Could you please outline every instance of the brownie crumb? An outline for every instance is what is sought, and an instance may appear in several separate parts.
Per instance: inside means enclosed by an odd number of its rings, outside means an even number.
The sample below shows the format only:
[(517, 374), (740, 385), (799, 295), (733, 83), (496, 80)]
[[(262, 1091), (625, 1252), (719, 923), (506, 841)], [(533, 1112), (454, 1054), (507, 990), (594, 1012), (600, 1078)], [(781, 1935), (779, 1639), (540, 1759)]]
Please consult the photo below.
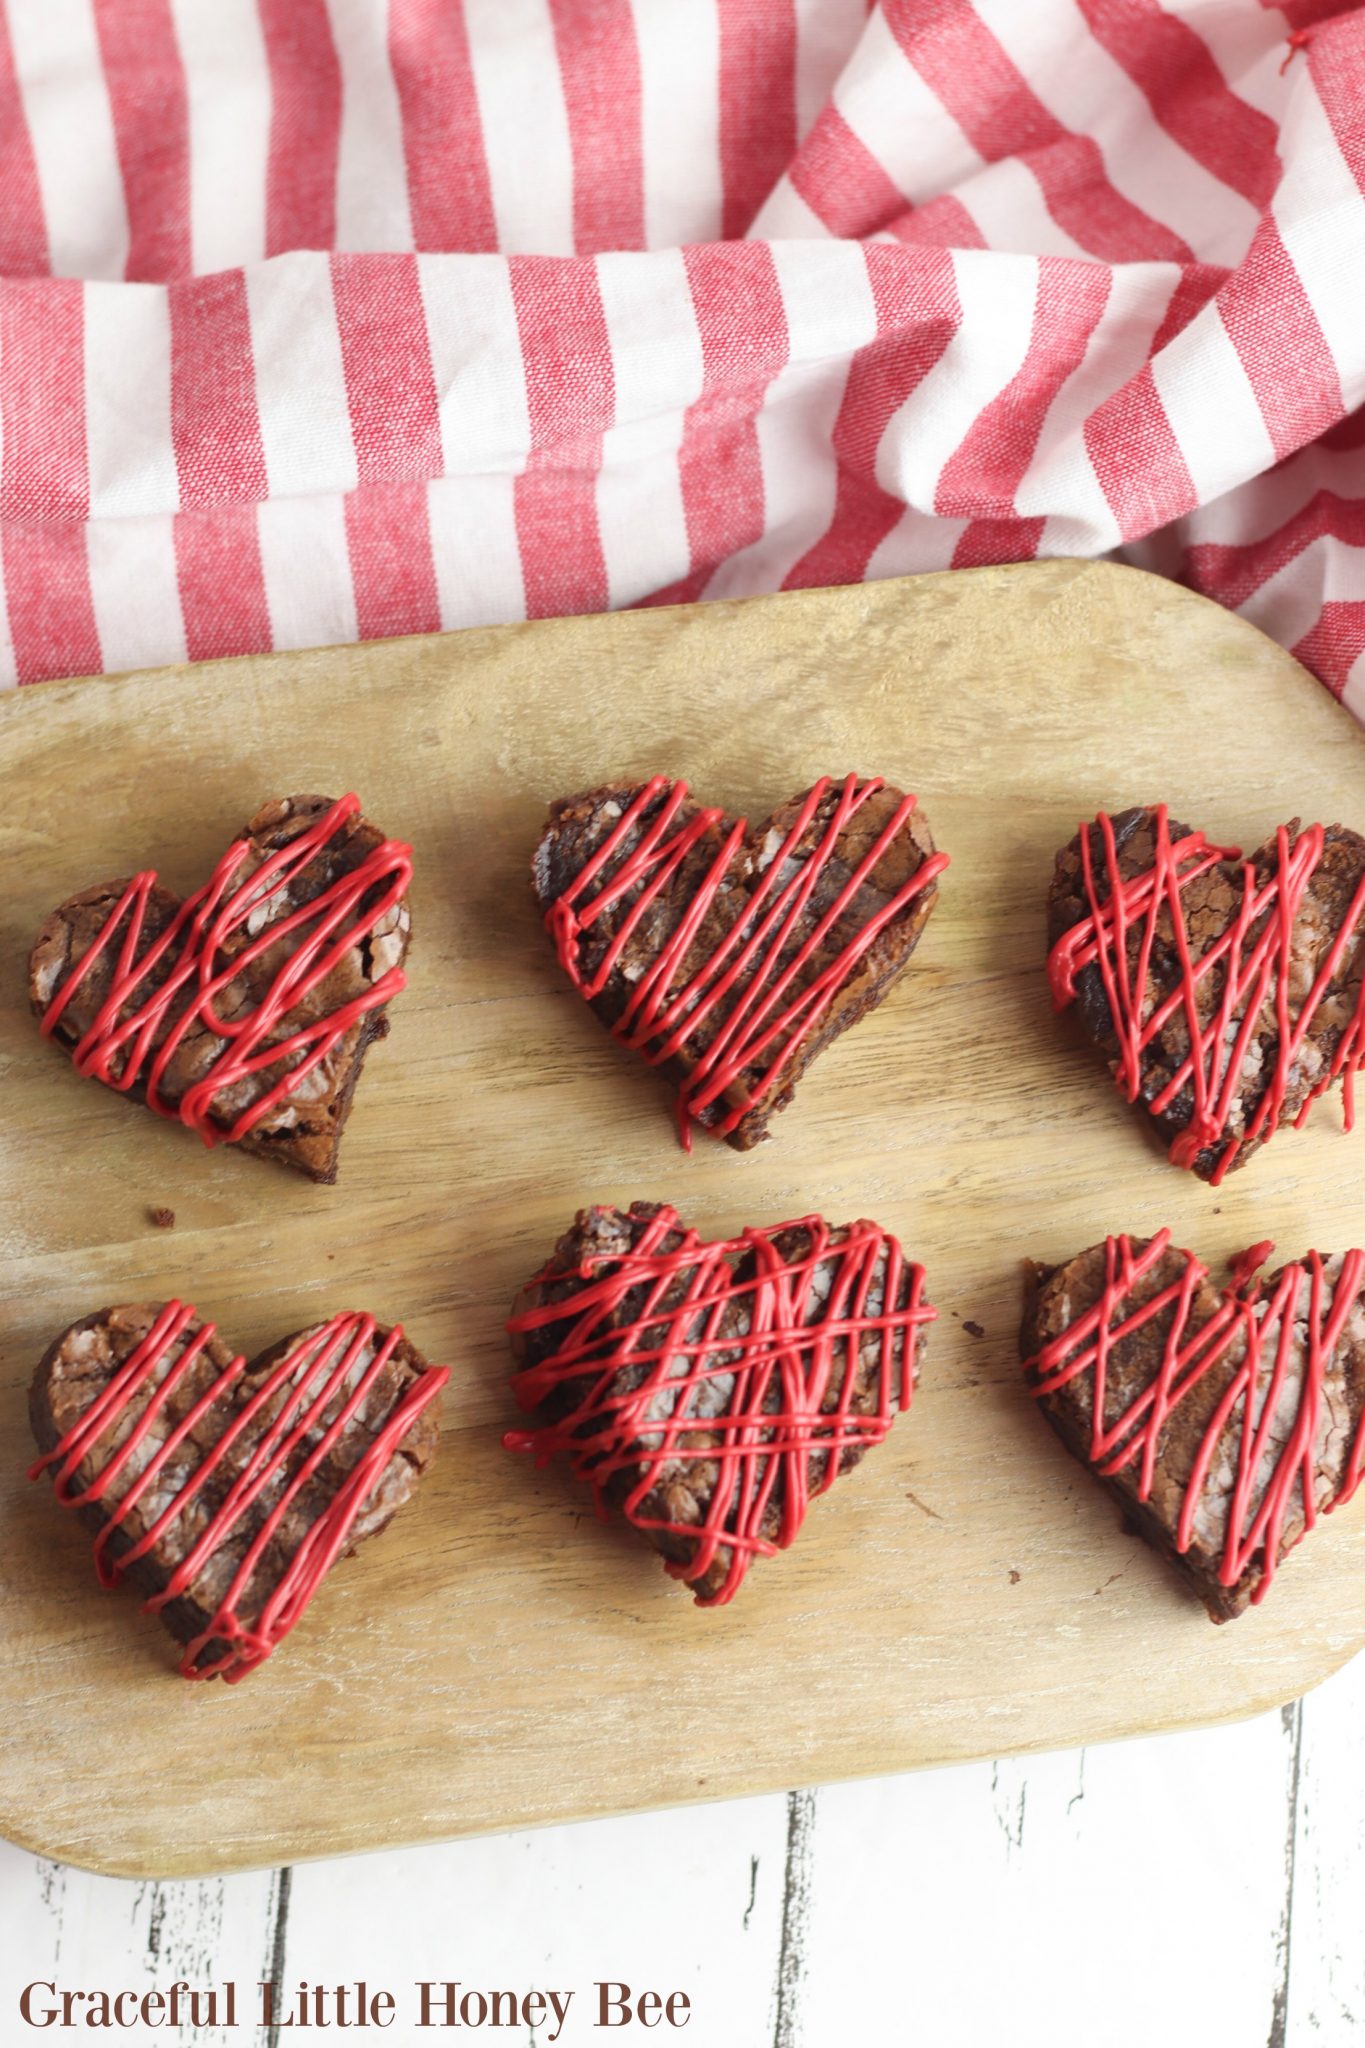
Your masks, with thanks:
[(149, 1207), (148, 1213), (148, 1219), (153, 1226), (163, 1229), (174, 1228), (176, 1221), (175, 1211), (169, 1207), (161, 1205)]
[(963, 1322), (964, 1331), (976, 1339), (982, 1339), (986, 1333), (983, 1327), (973, 1319)]
[(1018, 1569), (1011, 1568), (1009, 1575), (1009, 1582), (1012, 1586), (1020, 1583), (1022, 1575)]

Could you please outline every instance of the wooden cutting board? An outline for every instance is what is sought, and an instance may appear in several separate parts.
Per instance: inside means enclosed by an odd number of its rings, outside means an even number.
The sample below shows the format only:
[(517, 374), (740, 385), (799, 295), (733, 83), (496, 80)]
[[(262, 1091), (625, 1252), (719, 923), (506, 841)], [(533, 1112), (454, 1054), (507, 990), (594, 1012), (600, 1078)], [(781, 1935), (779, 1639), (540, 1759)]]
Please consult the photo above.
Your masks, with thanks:
[[(1365, 1504), (1329, 1519), (1284, 1569), (1265, 1607), (1216, 1631), (1053, 1440), (1021, 1388), (1015, 1348), (1022, 1257), (1062, 1258), (1111, 1230), (1173, 1229), (1212, 1261), (1270, 1235), (1287, 1255), (1359, 1242), (1365, 1222), (1365, 1132), (1344, 1139), (1332, 1102), (1216, 1192), (1168, 1166), (1082, 1046), (1048, 1012), (1042, 904), (1054, 849), (1099, 807), (1163, 798), (1218, 838), (1250, 845), (1287, 816), (1365, 821), (1365, 745), (1349, 719), (1278, 647), (1204, 600), (1127, 568), (1062, 562), (214, 664), (19, 692), (0, 702), (0, 1076), (0, 1526), (0, 1832), (48, 1855), (111, 1872), (173, 1876), (726, 1795), (1238, 1717), (1302, 1693), (1365, 1643)], [(583, 1202), (668, 1198), (709, 1236), (814, 1210), (883, 1221), (925, 1265), (940, 1314), (913, 1409), (883, 1448), (815, 1507), (794, 1550), (755, 1569), (733, 1607), (699, 1612), (639, 1540), (599, 1523), (569, 1480), (507, 1456), (506, 1304)], [(27, 1381), (48, 1337), (89, 1308), (180, 1293), (247, 1350), (347, 1305), (371, 1308), (452, 1368), (440, 1460), (411, 1509), (332, 1578), (275, 1660), (238, 1689), (181, 1683), (159, 1624), (94, 1585), (87, 1538), (25, 1474)], [(684, 775), (708, 799), (761, 812), (820, 774), (857, 767), (916, 790), (953, 865), (906, 982), (816, 1066), (765, 1146), (747, 1157), (705, 1141), (684, 1157), (659, 1079), (617, 1048), (562, 983), (525, 888), (526, 863), (548, 798), (609, 776)], [(368, 1066), (332, 1190), (195, 1140), (80, 1078), (39, 1037), (24, 1003), (24, 957), (44, 910), (82, 884), (152, 864), (187, 891), (265, 795), (350, 789), (417, 853), (411, 983)]]

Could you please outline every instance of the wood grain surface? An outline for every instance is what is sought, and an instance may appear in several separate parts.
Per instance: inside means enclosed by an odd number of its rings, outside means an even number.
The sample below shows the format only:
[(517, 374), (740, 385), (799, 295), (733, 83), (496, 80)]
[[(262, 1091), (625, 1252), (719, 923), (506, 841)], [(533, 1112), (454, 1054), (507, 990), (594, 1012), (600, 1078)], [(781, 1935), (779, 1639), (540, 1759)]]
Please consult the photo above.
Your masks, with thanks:
[[(1332, 1517), (1285, 1568), (1265, 1608), (1216, 1632), (1053, 1441), (1020, 1388), (1014, 1345), (1022, 1256), (1061, 1257), (1107, 1231), (1170, 1224), (1210, 1260), (1272, 1235), (1286, 1255), (1359, 1239), (1365, 1137), (1343, 1138), (1331, 1103), (1216, 1192), (1172, 1170), (1046, 1001), (1042, 900), (1054, 847), (1099, 806), (1164, 798), (1215, 836), (1250, 844), (1290, 814), (1362, 822), (1360, 736), (1285, 653), (1212, 605), (1137, 571), (1058, 563), (229, 663), (18, 693), (0, 705), (5, 892), (0, 907), (0, 1429), (4, 1429), (0, 1833), (65, 1860), (121, 1873), (187, 1874), (863, 1774), (1241, 1716), (1304, 1691), (1365, 1642), (1365, 1512)], [(579, 1204), (666, 1197), (709, 1234), (818, 1209), (835, 1220), (871, 1213), (924, 1262), (940, 1313), (915, 1406), (884, 1448), (815, 1508), (795, 1549), (756, 1568), (731, 1609), (699, 1613), (636, 1538), (596, 1523), (569, 1482), (507, 1458), (505, 1305)], [(402, 1521), (335, 1574), (274, 1662), (239, 1689), (181, 1684), (160, 1626), (94, 1586), (86, 1536), (24, 1477), (26, 1384), (47, 1336), (89, 1307), (179, 1292), (246, 1349), (348, 1304), (394, 1319), (453, 1372), (439, 1464)], [(525, 890), (525, 862), (547, 799), (607, 775), (684, 774), (706, 798), (757, 810), (849, 766), (916, 788), (953, 865), (909, 975), (885, 1006), (817, 1064), (759, 1152), (679, 1151), (658, 1078), (619, 1051), (561, 983)], [(332, 1190), (196, 1141), (81, 1079), (39, 1038), (24, 1005), (23, 958), (43, 911), (79, 885), (151, 864), (188, 889), (263, 796), (349, 787), (417, 852), (412, 981), (368, 1067)]]

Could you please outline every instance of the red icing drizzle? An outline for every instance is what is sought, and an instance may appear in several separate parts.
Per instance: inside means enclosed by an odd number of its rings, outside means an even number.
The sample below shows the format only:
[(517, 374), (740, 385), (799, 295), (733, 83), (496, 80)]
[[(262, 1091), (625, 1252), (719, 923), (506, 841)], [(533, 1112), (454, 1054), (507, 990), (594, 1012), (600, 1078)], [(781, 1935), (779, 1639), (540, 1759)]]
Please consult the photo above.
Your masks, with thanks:
[[(666, 1561), (668, 1573), (688, 1583), (704, 1578), (723, 1549), (730, 1553), (724, 1582), (698, 1604), (723, 1605), (735, 1595), (753, 1558), (789, 1546), (802, 1525), (811, 1495), (810, 1457), (827, 1453), (816, 1494), (833, 1485), (844, 1451), (878, 1445), (913, 1395), (914, 1332), (938, 1313), (923, 1300), (924, 1270), (905, 1261), (898, 1242), (870, 1221), (855, 1222), (841, 1244), (819, 1216), (706, 1244), (666, 1206), (647, 1224), (632, 1251), (596, 1257), (579, 1270), (583, 1286), (571, 1299), (526, 1310), (507, 1324), (513, 1334), (567, 1324), (554, 1353), (513, 1376), (516, 1401), (528, 1413), (561, 1390), (571, 1390), (573, 1404), (561, 1420), (504, 1436), (507, 1449), (532, 1453), (539, 1467), (563, 1451), (605, 1514), (604, 1486), (619, 1471), (639, 1471), (622, 1508), (628, 1520), (644, 1531), (667, 1531), (694, 1546), (688, 1561)], [(703, 1522), (678, 1522), (643, 1511), (646, 1497), (668, 1468), (691, 1460), (714, 1462), (717, 1475)], [(851, 1409), (863, 1339), (871, 1331), (881, 1337), (874, 1413), (861, 1415)], [(773, 1240), (791, 1228), (810, 1232), (812, 1248), (796, 1262), (783, 1256)], [(744, 1334), (720, 1333), (726, 1310), (741, 1301), (748, 1315)], [(643, 1286), (643, 1306), (626, 1325), (613, 1321), (627, 1294)], [(836, 1376), (836, 1346), (843, 1349), (843, 1374), (837, 1401), (827, 1413), (821, 1407)], [(762, 1536), (764, 1512), (775, 1496), (781, 1513), (775, 1541)], [(753, 1277), (736, 1280), (735, 1260), (754, 1260)], [(817, 1273), (830, 1280), (823, 1304), (813, 1293)], [(664, 1298), (679, 1280), (686, 1283), (676, 1303), (663, 1307)], [(775, 1384), (781, 1399), (772, 1413), (763, 1404)], [(883, 1305), (876, 1313), (867, 1306), (875, 1282)], [(675, 1229), (683, 1235), (672, 1251), (659, 1248)], [(573, 1277), (547, 1268), (542, 1282)], [(622, 1387), (625, 1372), (640, 1383)]]
[[(681, 987), (671, 991), (675, 976), (719, 894), (747, 832), (747, 820), (735, 819), (668, 941), (640, 979), (612, 1034), (655, 1066), (684, 1051), (698, 1027), (723, 1010), (724, 1019), (710, 1044), (700, 1051), (680, 1092), (680, 1136), (688, 1149), (692, 1121), (728, 1094), (732, 1105), (706, 1126), (719, 1138), (733, 1131), (776, 1081), (784, 1066), (826, 1013), (848, 975), (881, 933), (949, 864), (942, 852), (925, 858), (915, 873), (808, 987), (792, 993), (805, 967), (914, 812), (917, 799), (906, 795), (802, 944), (783, 962), (782, 951), (798, 925), (845, 828), (884, 782), (847, 776), (818, 842), (784, 884), (778, 878), (833, 784), (824, 777), (805, 796), (796, 819), (718, 945)], [(685, 861), (692, 848), (725, 817), (720, 809), (705, 809), (673, 830), (688, 784), (657, 776), (644, 785), (602, 845), (545, 915), (562, 967), (588, 1001), (601, 993), (636, 928)], [(579, 939), (614, 903), (638, 888), (638, 895), (591, 977), (579, 967)], [(590, 888), (661, 794), (656, 816), (640, 829), (639, 842), (595, 894)], [(753, 1087), (734, 1094), (749, 1067), (760, 1069)]]
[[(43, 1035), (52, 1036), (71, 998), (128, 914), (114, 978), (104, 1004), (71, 1053), (77, 1069), (124, 1093), (142, 1081), (148, 1108), (197, 1130), (206, 1145), (238, 1141), (291, 1095), (307, 1072), (324, 1060), (358, 1019), (385, 1004), (407, 984), (402, 969), (393, 967), (361, 995), (283, 1038), (271, 1039), (288, 1012), (322, 984), (350, 949), (372, 934), (406, 892), (412, 875), (411, 847), (384, 840), (359, 865), (288, 917), (269, 923), (223, 967), (217, 965), (218, 950), (268, 896), (291, 883), (361, 806), (357, 795), (348, 794), (233, 888), (233, 879), (251, 847), (244, 837), (228, 848), (207, 884), (183, 902), (166, 930), (139, 956), (147, 907), (157, 876), (152, 870), (134, 876), (98, 935), (58, 988), (41, 1021)], [(199, 1024), (224, 1041), (207, 1074), (187, 1089), (178, 1104), (166, 1104), (158, 1091), (167, 1067), (191, 1025)], [(216, 1001), (256, 958), (294, 934), (300, 934), (257, 1007), (231, 1021), (217, 1014)], [(215, 1095), (297, 1053), (300, 1058), (226, 1129), (212, 1120)], [(175, 962), (162, 985), (137, 994), (159, 963)], [(380, 890), (373, 904), (363, 908), (367, 894)], [(126, 1055), (126, 1064), (116, 1076), (114, 1062)]]
[[(1060, 1011), (1074, 999), (1080, 974), (1093, 965), (1100, 973), (1119, 1047), (1116, 1080), (1130, 1102), (1142, 1093), (1142, 1055), (1179, 1012), (1192, 1050), (1148, 1107), (1162, 1115), (1187, 1085), (1193, 1093), (1192, 1119), (1171, 1145), (1169, 1157), (1177, 1166), (1192, 1167), (1203, 1149), (1227, 1141), (1209, 1181), (1218, 1186), (1240, 1148), (1272, 1135), (1279, 1125), (1293, 1071), (1322, 1000), (1365, 911), (1364, 878), (1295, 1017), (1290, 1008), (1290, 946), (1294, 921), (1324, 854), (1325, 834), (1320, 824), (1307, 828), (1291, 843), (1287, 826), (1277, 829), (1277, 869), (1262, 886), (1251, 861), (1243, 862), (1243, 897), (1231, 925), (1196, 960), (1191, 957), (1180, 893), (1220, 861), (1240, 859), (1240, 849), (1212, 846), (1198, 831), (1172, 842), (1166, 805), (1156, 807), (1156, 845), (1152, 866), (1114, 888), (1119, 862), (1112, 820), (1103, 812), (1097, 819), (1111, 894), (1101, 902), (1089, 828), (1080, 831), (1080, 858), (1089, 914), (1057, 939), (1048, 962), (1054, 1005)], [(1248, 1116), (1243, 1134), (1227, 1132), (1237, 1081), (1261, 1012), (1273, 1003), (1278, 1037), (1273, 1071)], [(1365, 978), (1328, 1070), (1313, 1085), (1295, 1121), (1301, 1125), (1312, 1104), (1339, 1076), (1344, 1081), (1344, 1127), (1353, 1127), (1355, 1074), (1365, 1061)], [(1162, 914), (1169, 920), (1180, 965), (1180, 983), (1143, 1014), (1149, 964)], [(1219, 967), (1225, 970), (1223, 990), (1206, 1025), (1200, 1022), (1197, 992)], [(1137, 935), (1137, 958), (1130, 969), (1127, 946)]]
[[(1204, 1430), (1184, 1494), (1175, 1536), (1177, 1551), (1187, 1552), (1193, 1538), (1195, 1517), (1220, 1438), (1241, 1409), (1234, 1483), (1229, 1497), (1219, 1581), (1233, 1587), (1254, 1567), (1262, 1574), (1251, 1598), (1259, 1602), (1270, 1584), (1279, 1558), (1285, 1519), (1297, 1490), (1308, 1532), (1315, 1524), (1314, 1449), (1322, 1419), (1326, 1370), (1365, 1282), (1365, 1251), (1348, 1251), (1334, 1284), (1318, 1252), (1286, 1266), (1268, 1296), (1252, 1276), (1274, 1248), (1267, 1239), (1232, 1263), (1235, 1291), (1223, 1292), (1215, 1316), (1191, 1331), (1188, 1327), (1193, 1298), (1210, 1270), (1187, 1251), (1179, 1279), (1124, 1311), (1130, 1292), (1161, 1261), (1172, 1234), (1165, 1228), (1138, 1253), (1127, 1235), (1107, 1239), (1104, 1291), (1096, 1303), (1024, 1366), (1035, 1396), (1050, 1396), (1084, 1373), (1092, 1375), (1090, 1461), (1102, 1477), (1139, 1464), (1138, 1499), (1150, 1496), (1162, 1429), (1173, 1412), (1209, 1372), (1228, 1360), (1234, 1368)], [(1108, 1362), (1113, 1347), (1173, 1306), (1174, 1311), (1158, 1374), (1111, 1425), (1104, 1426)], [(1295, 1414), (1275, 1452), (1271, 1432), (1294, 1361), (1295, 1306), (1305, 1280), (1309, 1288), (1305, 1342)], [(1365, 1416), (1355, 1436), (1346, 1476), (1328, 1508), (1350, 1499), (1365, 1466)], [(1254, 1392), (1267, 1364), (1270, 1368), (1259, 1403)], [(1275, 1332), (1273, 1354), (1267, 1353), (1267, 1332)]]
[[(194, 1307), (173, 1300), (160, 1310), (150, 1331), (59, 1443), (29, 1468), (34, 1480), (56, 1465), (55, 1493), (62, 1506), (110, 1502), (94, 1546), (97, 1578), (110, 1590), (194, 1502), (227, 1453), (265, 1410), (277, 1405), (220, 1504), (211, 1512), (165, 1588), (146, 1602), (146, 1611), (157, 1612), (185, 1592), (256, 1501), (283, 1476), (292, 1453), (315, 1431), (322, 1432), (282, 1490), (247, 1549), (208, 1627), (186, 1649), (179, 1669), (185, 1678), (239, 1681), (263, 1662), (296, 1624), (345, 1544), (367, 1498), (403, 1437), (450, 1377), (446, 1367), (425, 1367), (310, 1527), (250, 1628), (235, 1611), (278, 1525), (359, 1409), (402, 1338), (401, 1325), (390, 1330), (328, 1423), (322, 1418), (378, 1329), (372, 1317), (343, 1311), (292, 1348), (232, 1420), (139, 1541), (111, 1556), (110, 1539), (202, 1416), (241, 1375), (247, 1362), (240, 1354), (211, 1383), (124, 1490), (117, 1483), (217, 1327), (205, 1323), (161, 1378), (158, 1373), (195, 1318)], [(127, 1434), (81, 1490), (72, 1490), (75, 1474), (103, 1432), (116, 1427), (145, 1394), (147, 1400)], [(196, 1661), (207, 1643), (218, 1639), (228, 1646), (212, 1663)]]

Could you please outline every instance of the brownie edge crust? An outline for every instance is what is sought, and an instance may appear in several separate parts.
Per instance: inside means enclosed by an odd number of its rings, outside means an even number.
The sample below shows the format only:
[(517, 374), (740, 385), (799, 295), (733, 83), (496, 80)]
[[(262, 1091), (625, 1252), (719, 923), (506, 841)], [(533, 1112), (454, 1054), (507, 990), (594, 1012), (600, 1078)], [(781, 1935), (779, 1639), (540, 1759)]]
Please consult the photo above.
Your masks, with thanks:
[[(213, 1387), (235, 1355), (216, 1331), (156, 1411), (148, 1433), (109, 1485), (106, 1497), (74, 1508), (81, 1525), (99, 1538), (113, 1567), (146, 1536), (253, 1395), (261, 1389), (289, 1352), (322, 1325), (279, 1340), (247, 1365), (237, 1381), (212, 1397)], [(428, 1369), (422, 1355), (403, 1337), (318, 1467), (297, 1492), (261, 1553), (233, 1606), (236, 1617), (246, 1630), (257, 1623), (315, 1521), (324, 1513), (397, 1406)], [(77, 1427), (153, 1328), (163, 1305), (131, 1304), (103, 1309), (78, 1320), (51, 1342), (37, 1365), (29, 1391), (29, 1422), (40, 1453), (47, 1456)], [(343, 1388), (222, 1540), (212, 1547), (181, 1594), (159, 1609), (159, 1618), (179, 1645), (190, 1646), (212, 1625), (235, 1575), (270, 1514), (343, 1404)], [(261, 1421), (240, 1436), (211, 1475), (123, 1575), (147, 1599), (160, 1594), (206, 1528), (263, 1437)], [(411, 1497), (436, 1452), (439, 1423), (430, 1404), (416, 1416), (367, 1492), (347, 1536), (343, 1557), (380, 1532)], [(205, 1324), (193, 1315), (146, 1385), (117, 1407), (84, 1451), (68, 1490), (80, 1492), (110, 1463)], [(110, 1529), (111, 1514), (129, 1487), (200, 1400), (206, 1406), (120, 1523)], [(346, 1388), (352, 1387), (390, 1334), (381, 1325), (347, 1374)], [(230, 1647), (216, 1636), (204, 1643), (196, 1662), (207, 1668)]]
[[(335, 1183), (341, 1139), (368, 1050), (389, 1032), (386, 1008), (374, 1008), (357, 1017), (299, 1084), (235, 1143), (235, 1148), (279, 1161), (320, 1184)], [(410, 905), (405, 894), (374, 929), (357, 938), (318, 985), (304, 992), (270, 1033), (268, 1043), (277, 1042), (355, 1001), (406, 959), (411, 933)], [(29, 960), (29, 1003), (40, 1023), (72, 972), (108, 928), (130, 878), (87, 887), (62, 903), (43, 922)], [(252, 918), (224, 941), (219, 966), (225, 968), (270, 925), (293, 916), (360, 868), (385, 842), (385, 835), (361, 814), (350, 815), (293, 878), (268, 897), (269, 919)], [(271, 857), (324, 818), (335, 800), (322, 795), (297, 795), (266, 802), (241, 831), (248, 851), (233, 880), (238, 887)], [(53, 1042), (72, 1053), (107, 1002), (126, 928), (126, 917), (109, 934), (105, 947), (73, 992), (52, 1033)], [(196, 1016), (184, 1032), (159, 1082), (160, 1097), (172, 1113), (190, 1088), (205, 1079), (225, 1047), (223, 1039)], [(244, 965), (218, 997), (223, 1016), (248, 1014), (266, 995), (290, 952), (284, 939)], [(296, 1055), (271, 1064), (215, 1093), (209, 1122), (224, 1133), (290, 1071)], [(182, 901), (158, 882), (150, 888), (137, 960), (142, 960), (173, 922)], [(183, 948), (156, 965), (118, 1016), (124, 1021), (164, 984)], [(151, 1038), (149, 1052), (154, 1055), (189, 1006), (188, 994), (177, 996)], [(145, 1104), (146, 1088), (141, 1073), (123, 1093)], [(112, 1075), (116, 1080), (126, 1071), (127, 1053), (115, 1053)], [(361, 902), (360, 911), (379, 900), (382, 882)]]
[[(816, 1027), (793, 1042), (779, 1073), (765, 1086), (763, 1074), (775, 1048), (736, 1074), (715, 1100), (695, 1110), (695, 1122), (713, 1130), (738, 1112), (738, 1120), (720, 1134), (741, 1152), (761, 1143), (774, 1116), (788, 1105), (805, 1070), (844, 1032), (879, 1005), (905, 970), (937, 900), (937, 881), (931, 878), (883, 927), (846, 974)], [(736, 820), (720, 815), (693, 843), (666, 888), (639, 911), (641, 888), (629, 887), (582, 933), (578, 964), (584, 977), (594, 976), (611, 944), (635, 914), (628, 937), (600, 992), (587, 999), (605, 1028), (615, 1032), (632, 1004), (642, 975), (676, 934), (712, 869)], [(649, 785), (616, 783), (555, 800), (531, 862), (532, 891), (543, 917), (559, 903)], [(775, 852), (798, 821), (807, 792), (801, 792), (746, 832), (703, 919), (671, 973), (664, 1003), (686, 987), (748, 911), (749, 902)], [(842, 913), (799, 970), (793, 994), (829, 968), (858, 932), (897, 895), (936, 852), (928, 821), (917, 804)], [(883, 784), (842, 830), (779, 961), (784, 969), (903, 802), (902, 792)], [(682, 1090), (761, 977), (752, 982), (741, 977), (735, 989), (662, 1057), (646, 1056), (674, 1086)], [(839, 800), (839, 785), (833, 782), (796, 844), (789, 868), (810, 860)], [(666, 790), (642, 812), (638, 825), (594, 877), (594, 887), (614, 878), (670, 793)], [(694, 824), (707, 808), (688, 795), (675, 813), (673, 828)]]
[[(1354, 1456), (1365, 1420), (1365, 1263), (1360, 1254), (1307, 1256), (1261, 1278), (1254, 1267), (1265, 1245), (1234, 1263), (1228, 1286), (1219, 1289), (1201, 1262), (1158, 1235), (1098, 1243), (1056, 1267), (1027, 1264), (1020, 1344), (1026, 1379), (1054, 1433), (1120, 1506), (1124, 1519), (1174, 1567), (1217, 1623), (1234, 1618), (1264, 1594), (1279, 1563), (1298, 1545), (1317, 1517), (1345, 1501), (1354, 1489)], [(1110, 1337), (1104, 1360), (1103, 1450), (1096, 1456), (1094, 1332), (1068, 1348), (1065, 1333), (1097, 1310), (1103, 1322), (1107, 1299)], [(1304, 1504), (1303, 1462), (1291, 1454), (1295, 1429), (1306, 1431), (1312, 1517)], [(1166, 1387), (1154, 1445), (1149, 1442), (1155, 1389)], [(1274, 1428), (1256, 1437), (1272, 1387), (1275, 1391)], [(1073, 1376), (1054, 1384), (1061, 1363), (1080, 1363)], [(1246, 1436), (1249, 1387), (1253, 1436)], [(1101, 1469), (1129, 1450), (1117, 1469)], [(1167, 1374), (1168, 1355), (1181, 1363)]]
[[(924, 1324), (934, 1316), (919, 1294), (924, 1276), (875, 1225), (827, 1226), (815, 1217), (760, 1233), (764, 1258), (746, 1238), (709, 1245), (685, 1229), (669, 1205), (636, 1201), (628, 1210), (597, 1206), (580, 1211), (545, 1265), (517, 1296), (508, 1329), (520, 1377), (551, 1367), (538, 1399), (518, 1393), (533, 1426), (529, 1438), (513, 1431), (514, 1448), (537, 1450), (538, 1464), (554, 1452), (538, 1448), (537, 1437), (570, 1457), (607, 1506), (623, 1511), (704, 1606), (723, 1603), (737, 1587), (749, 1562), (729, 1542), (743, 1489), (752, 1475), (737, 1472), (736, 1448), (757, 1446), (758, 1470), (770, 1481), (754, 1536), (763, 1550), (784, 1548), (800, 1527), (806, 1499), (858, 1464), (909, 1402), (923, 1356)], [(757, 1408), (773, 1425), (749, 1417), (754, 1385), (744, 1380), (756, 1302), (774, 1270), (814, 1273), (801, 1329), (782, 1333), (782, 1344), (805, 1360), (802, 1342), (817, 1344), (831, 1291), (839, 1291), (852, 1238), (862, 1230), (871, 1265), (865, 1312), (891, 1324), (886, 1355), (880, 1325), (858, 1332), (856, 1345), (834, 1340), (817, 1417), (806, 1417), (810, 1448), (800, 1451), (801, 1410), (779, 1430), (776, 1412), (792, 1395), (782, 1371), (770, 1376)], [(693, 1376), (668, 1373), (650, 1393), (646, 1427), (617, 1425), (631, 1395), (655, 1376), (652, 1361), (667, 1335), (692, 1344)], [(707, 1288), (723, 1305), (675, 1322), (703, 1261)], [(608, 1307), (582, 1302), (584, 1288), (615, 1269), (630, 1280)], [(554, 1371), (557, 1355), (587, 1328), (589, 1356), (580, 1369)], [(835, 1472), (816, 1425), (842, 1408), (849, 1426), (837, 1432)], [(791, 1459), (800, 1458), (801, 1510), (789, 1525)], [(699, 1541), (719, 1527), (720, 1541), (709, 1561), (700, 1561)], [(894, 1301), (886, 1301), (889, 1255), (900, 1263)], [(671, 1450), (650, 1425), (655, 1419), (672, 1424)], [(774, 1301), (764, 1298), (764, 1328)], [(851, 1350), (854, 1381), (846, 1385)], [(518, 1327), (530, 1311), (534, 1327)]]

